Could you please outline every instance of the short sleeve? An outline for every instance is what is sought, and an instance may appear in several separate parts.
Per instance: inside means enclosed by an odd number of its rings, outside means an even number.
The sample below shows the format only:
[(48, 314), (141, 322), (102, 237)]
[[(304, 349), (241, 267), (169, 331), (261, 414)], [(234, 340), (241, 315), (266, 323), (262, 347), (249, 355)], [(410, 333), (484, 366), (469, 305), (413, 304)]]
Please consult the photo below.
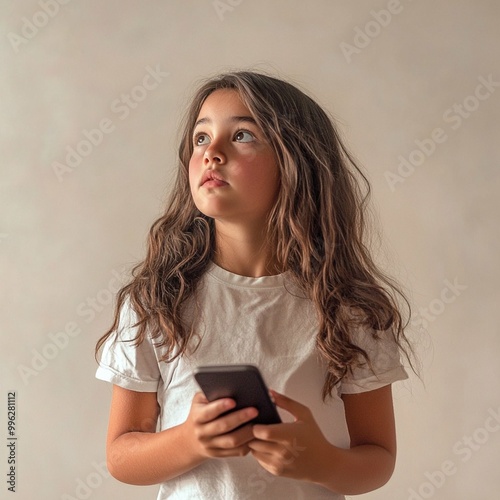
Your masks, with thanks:
[(132, 326), (136, 323), (136, 316), (126, 300), (120, 312), (119, 324), (116, 331), (108, 338), (103, 347), (102, 354), (96, 374), (96, 378), (105, 381), (115, 384), (123, 388), (139, 392), (157, 392), (161, 375), (154, 346), (149, 334), (140, 345), (135, 346), (133, 341), (137, 333), (137, 327)]
[(353, 339), (354, 343), (365, 350), (371, 362), (371, 366), (363, 360), (363, 365), (353, 368), (351, 373), (348, 373), (341, 382), (339, 390), (340, 394), (354, 394), (374, 390), (401, 380), (407, 379), (408, 375), (401, 362), (400, 357), (399, 349), (390, 331), (381, 332), (380, 338), (376, 339), (372, 336), (371, 332), (362, 328), (358, 328)]

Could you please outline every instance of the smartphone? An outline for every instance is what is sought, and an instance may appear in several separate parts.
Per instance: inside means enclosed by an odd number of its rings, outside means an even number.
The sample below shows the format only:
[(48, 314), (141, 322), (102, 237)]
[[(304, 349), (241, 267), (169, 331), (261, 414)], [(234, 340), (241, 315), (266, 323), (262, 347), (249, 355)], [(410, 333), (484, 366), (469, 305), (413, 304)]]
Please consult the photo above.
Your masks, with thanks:
[(235, 400), (236, 406), (227, 413), (247, 407), (256, 407), (259, 413), (250, 423), (259, 424), (272, 424), (281, 423), (281, 419), (271, 398), (267, 387), (258, 368), (252, 365), (221, 365), (201, 366), (195, 369), (194, 376), (198, 384), (209, 401), (227, 397)]

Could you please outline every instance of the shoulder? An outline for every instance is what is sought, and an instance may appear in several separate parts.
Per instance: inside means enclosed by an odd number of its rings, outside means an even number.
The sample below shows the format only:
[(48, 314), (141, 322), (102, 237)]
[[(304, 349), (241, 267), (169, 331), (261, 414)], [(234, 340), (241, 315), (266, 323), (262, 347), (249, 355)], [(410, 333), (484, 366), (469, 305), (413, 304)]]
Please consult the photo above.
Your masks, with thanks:
[(364, 350), (368, 359), (358, 356), (357, 362), (341, 382), (340, 392), (344, 394), (353, 394), (378, 389), (388, 384), (409, 378), (402, 364), (400, 348), (397, 342), (392, 327), (385, 330), (376, 330), (363, 323), (362, 313), (350, 311), (350, 313), (355, 320), (351, 332), (351, 343)]

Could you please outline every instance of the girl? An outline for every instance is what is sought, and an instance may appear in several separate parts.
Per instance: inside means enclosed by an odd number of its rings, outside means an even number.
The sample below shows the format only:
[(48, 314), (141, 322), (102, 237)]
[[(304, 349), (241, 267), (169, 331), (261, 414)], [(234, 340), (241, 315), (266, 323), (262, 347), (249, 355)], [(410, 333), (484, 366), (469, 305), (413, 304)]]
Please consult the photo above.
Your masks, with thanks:
[[(365, 199), (356, 179), (368, 184), (341, 142), (330, 118), (313, 100), (289, 83), (254, 72), (235, 72), (209, 80), (197, 92), (188, 111), (179, 152), (179, 168), (176, 184), (164, 215), (151, 226), (146, 259), (134, 269), (132, 281), (118, 293), (114, 323), (97, 344), (96, 352), (104, 347), (96, 377), (114, 383), (107, 443), (107, 460), (110, 473), (120, 481), (138, 485), (161, 483), (158, 499), (344, 498), (343, 494), (359, 494), (378, 488), (388, 481), (395, 465), (396, 445), (391, 383), (408, 377), (400, 362), (400, 352), (410, 352), (396, 298), (401, 294), (391, 280), (376, 268), (363, 242)], [(209, 403), (198, 389), (192, 374), (197, 365), (249, 363), (259, 366), (285, 422), (277, 425), (251, 425), (257, 409), (249, 408), (227, 413), (236, 403), (226, 398)]]

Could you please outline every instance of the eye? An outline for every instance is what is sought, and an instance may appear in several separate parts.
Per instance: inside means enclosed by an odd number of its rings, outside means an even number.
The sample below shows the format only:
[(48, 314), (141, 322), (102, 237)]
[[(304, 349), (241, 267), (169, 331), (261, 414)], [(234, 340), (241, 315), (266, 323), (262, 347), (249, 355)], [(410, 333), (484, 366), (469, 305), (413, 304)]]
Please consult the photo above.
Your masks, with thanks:
[(209, 139), (207, 135), (204, 133), (199, 133), (197, 134), (196, 134), (193, 141), (196, 146), (204, 145), (209, 143)]
[(249, 142), (251, 142), (255, 140), (255, 138), (253, 134), (249, 132), (244, 130), (241, 130), (236, 133), (234, 137), (236, 141), (244, 143)]

